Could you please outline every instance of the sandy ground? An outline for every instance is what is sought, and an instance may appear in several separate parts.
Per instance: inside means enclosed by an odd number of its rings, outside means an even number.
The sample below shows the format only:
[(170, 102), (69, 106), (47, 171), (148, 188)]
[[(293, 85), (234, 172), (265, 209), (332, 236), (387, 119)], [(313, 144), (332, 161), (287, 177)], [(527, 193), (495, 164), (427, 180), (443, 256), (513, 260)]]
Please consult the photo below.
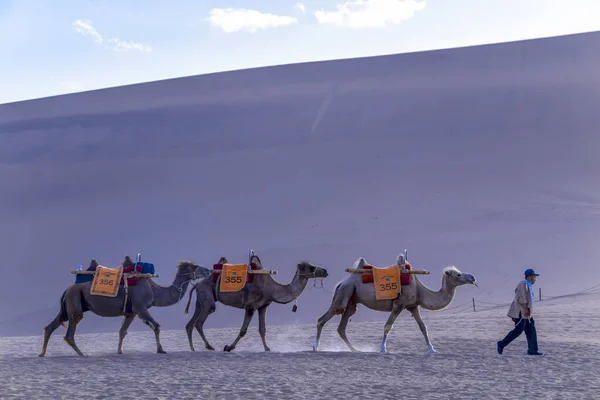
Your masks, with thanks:
[[(135, 398), (152, 399), (348, 399), (386, 398), (419, 399), (590, 399), (598, 397), (600, 354), (600, 300), (597, 294), (536, 303), (536, 320), (542, 357), (527, 356), (524, 335), (507, 347), (501, 357), (495, 351), (495, 342), (510, 330), (512, 324), (505, 314), (506, 308), (476, 312), (442, 313), (422, 312), (438, 354), (428, 354), (421, 334), (409, 314), (400, 314), (388, 343), (389, 355), (377, 354), (386, 314), (377, 322), (350, 322), (349, 338), (363, 353), (350, 353), (336, 333), (338, 316), (325, 327), (321, 353), (311, 352), (315, 334), (315, 326), (272, 326), (268, 328), (268, 342), (272, 349), (271, 353), (263, 352), (255, 323), (233, 353), (205, 351), (198, 335), (193, 335), (198, 352), (190, 352), (184, 330), (162, 332), (162, 343), (168, 354), (157, 355), (152, 332), (131, 332), (125, 340), (125, 355), (116, 355), (117, 333), (77, 335), (78, 343), (88, 357), (79, 357), (61, 340), (65, 330), (61, 327), (51, 339), (47, 358), (38, 358), (42, 337), (0, 338), (0, 399), (131, 399)], [(219, 351), (236, 337), (237, 329), (207, 329), (208, 339)]]

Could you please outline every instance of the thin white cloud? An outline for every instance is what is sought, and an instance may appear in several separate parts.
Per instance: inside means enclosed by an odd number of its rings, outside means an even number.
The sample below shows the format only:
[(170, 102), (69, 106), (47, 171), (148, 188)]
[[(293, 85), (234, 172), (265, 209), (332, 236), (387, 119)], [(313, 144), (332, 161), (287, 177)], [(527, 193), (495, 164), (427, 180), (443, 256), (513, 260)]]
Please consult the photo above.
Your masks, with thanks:
[[(120, 52), (129, 51), (135, 51), (150, 52), (153, 50), (150, 46), (135, 42), (129, 41), (124, 41), (117, 38), (109, 38), (105, 40), (103, 35), (94, 27), (92, 21), (88, 20), (81, 20), (77, 19), (72, 23), (72, 27), (76, 32), (86, 36), (91, 36), (95, 42), (101, 44), (106, 42), (112, 45), (113, 50)], [(106, 49), (112, 46), (105, 46)]]
[(336, 11), (327, 11), (319, 10), (315, 12), (315, 16), (318, 22), (322, 24), (328, 24), (356, 29), (363, 28), (376, 28), (385, 27), (389, 25), (397, 25), (408, 19), (413, 18), (416, 12), (424, 9), (426, 5), (426, 1), (408, 0), (355, 0), (336, 5)]
[(288, 16), (281, 16), (268, 13), (262, 13), (258, 11), (249, 9), (219, 8), (214, 8), (210, 10), (208, 19), (212, 25), (219, 28), (228, 33), (243, 31), (253, 33), (262, 30), (290, 25), (297, 22), (296, 18)]
[(295, 5), (296, 8), (300, 10), (300, 11), (304, 13), (306, 10), (306, 8), (304, 4), (300, 2), (297, 2)]
[(112, 47), (116, 51), (124, 52), (125, 51), (135, 51), (150, 52), (153, 50), (150, 46), (135, 42), (129, 41), (123, 41), (117, 38), (112, 38), (107, 41), (115, 46)]
[(88, 36), (92, 36), (93, 40), (98, 43), (103, 43), (103, 37), (95, 28), (90, 20), (78, 20), (73, 21), (72, 26), (75, 31), (81, 34)]

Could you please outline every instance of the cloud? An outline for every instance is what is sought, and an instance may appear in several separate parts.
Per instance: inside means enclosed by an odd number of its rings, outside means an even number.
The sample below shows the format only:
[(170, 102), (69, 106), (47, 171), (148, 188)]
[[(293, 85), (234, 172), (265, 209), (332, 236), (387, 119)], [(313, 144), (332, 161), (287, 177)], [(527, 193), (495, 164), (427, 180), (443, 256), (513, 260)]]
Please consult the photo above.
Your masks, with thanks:
[(116, 51), (135, 51), (150, 52), (153, 50), (150, 46), (135, 42), (129, 41), (123, 41), (117, 38), (112, 38), (108, 40), (109, 43), (114, 44), (113, 49)]
[(424, 9), (426, 5), (425, 0), (421, 1), (413, 0), (356, 0), (336, 5), (336, 11), (327, 11), (319, 10), (315, 12), (315, 16), (318, 22), (322, 24), (328, 24), (356, 29), (361, 28), (385, 27), (389, 25), (398, 25), (403, 21), (412, 18), (416, 12)]
[[(124, 41), (117, 38), (109, 38), (105, 40), (102, 34), (99, 33), (90, 20), (81, 20), (77, 19), (72, 23), (72, 27), (76, 32), (86, 36), (91, 36), (95, 42), (101, 44), (106, 42), (112, 45), (113, 50), (120, 52), (129, 51), (135, 51), (150, 52), (153, 50), (150, 46), (135, 42), (129, 41)], [(111, 46), (105, 46), (105, 48), (109, 48)]]
[(92, 36), (93, 40), (98, 43), (103, 43), (103, 37), (95, 28), (90, 20), (78, 20), (73, 21), (72, 26), (75, 31), (81, 34), (88, 36)]
[(300, 11), (304, 13), (306, 10), (306, 8), (304, 4), (300, 2), (297, 2), (295, 5), (296, 8), (300, 10)]
[(252, 33), (262, 30), (290, 25), (297, 22), (296, 18), (288, 16), (281, 16), (268, 13), (262, 13), (258, 11), (249, 9), (217, 8), (212, 8), (209, 13), (210, 15), (208, 19), (212, 25), (219, 28), (228, 33), (240, 31), (244, 31)]

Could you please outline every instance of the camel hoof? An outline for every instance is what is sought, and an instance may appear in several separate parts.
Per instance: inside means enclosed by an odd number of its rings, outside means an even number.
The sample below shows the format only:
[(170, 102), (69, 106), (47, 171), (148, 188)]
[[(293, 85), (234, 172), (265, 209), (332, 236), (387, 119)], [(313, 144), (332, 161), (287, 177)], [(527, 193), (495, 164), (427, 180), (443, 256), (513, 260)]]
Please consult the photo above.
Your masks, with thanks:
[(227, 352), (231, 352), (233, 349), (234, 348), (228, 345), (226, 345), (225, 344), (224, 349), (223, 351)]
[(158, 349), (157, 352), (159, 354), (167, 354), (165, 353), (167, 352), (162, 349)]
[(205, 349), (212, 351), (214, 351), (215, 350), (213, 346), (209, 345), (205, 347), (207, 348)]
[(268, 347), (266, 347), (265, 350), (266, 352), (270, 352), (272, 350)]
[(45, 355), (46, 354), (43, 353), (39, 354), (39, 357), (45, 357)]

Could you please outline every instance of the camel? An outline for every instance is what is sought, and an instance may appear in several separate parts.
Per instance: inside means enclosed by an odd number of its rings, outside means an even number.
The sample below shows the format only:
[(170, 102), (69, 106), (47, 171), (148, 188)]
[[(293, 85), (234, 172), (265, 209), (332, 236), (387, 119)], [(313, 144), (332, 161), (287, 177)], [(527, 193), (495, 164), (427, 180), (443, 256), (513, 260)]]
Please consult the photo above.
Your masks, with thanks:
[[(402, 286), (400, 296), (394, 300), (376, 300), (374, 284), (362, 283), (361, 273), (352, 273), (345, 279), (336, 285), (330, 308), (317, 321), (317, 336), (313, 347), (313, 351), (318, 351), (323, 326), (336, 314), (342, 315), (337, 332), (353, 353), (358, 351), (349, 341), (346, 335), (346, 328), (350, 319), (356, 312), (358, 304), (362, 304), (373, 310), (391, 312), (384, 328), (384, 332), (380, 352), (388, 353), (386, 344), (388, 336), (396, 319), (402, 310), (406, 309), (411, 313), (418, 325), (425, 339), (428, 348), (431, 353), (437, 352), (431, 343), (428, 334), (427, 328), (421, 317), (419, 307), (433, 311), (441, 310), (450, 305), (454, 297), (456, 288), (461, 285), (472, 284), (477, 286), (475, 277), (471, 274), (463, 273), (454, 266), (447, 266), (443, 271), (441, 289), (437, 292), (428, 288), (420, 282), (416, 275), (412, 275), (409, 285)], [(354, 264), (354, 268), (362, 268), (369, 263), (361, 256)], [(402, 254), (397, 257), (397, 263), (401, 266), (405, 265), (405, 256)]]
[[(239, 341), (245, 335), (256, 310), (258, 310), (259, 324), (259, 331), (265, 352), (271, 350), (266, 342), (266, 314), (268, 306), (272, 303), (285, 304), (292, 302), (301, 294), (310, 278), (326, 278), (328, 274), (327, 270), (307, 262), (299, 262), (296, 267), (296, 272), (290, 284), (284, 285), (277, 282), (268, 274), (256, 274), (252, 283), (247, 283), (245, 288), (239, 292), (219, 293), (219, 279), (214, 285), (211, 279), (202, 280), (190, 290), (189, 299), (185, 311), (187, 315), (193, 293), (197, 291), (196, 306), (193, 316), (185, 326), (191, 350), (195, 351), (192, 338), (193, 331), (195, 327), (203, 340), (207, 350), (214, 350), (204, 335), (203, 326), (208, 316), (216, 311), (216, 303), (219, 302), (227, 306), (245, 310), (245, 317), (238, 336), (231, 345), (225, 345), (224, 350), (228, 352), (234, 350)], [(256, 264), (258, 269), (264, 269), (259, 257), (252, 254), (249, 261)], [(221, 257), (219, 264), (228, 263), (226, 257)]]
[[(45, 357), (50, 336), (61, 325), (68, 321), (67, 331), (64, 339), (80, 357), (84, 355), (75, 343), (74, 336), (77, 325), (83, 318), (85, 312), (90, 311), (97, 315), (104, 317), (125, 316), (119, 332), (118, 354), (123, 354), (123, 344), (124, 338), (130, 325), (137, 316), (154, 331), (157, 345), (157, 353), (165, 354), (159, 339), (160, 327), (147, 310), (152, 307), (166, 307), (176, 304), (183, 298), (190, 282), (200, 278), (205, 278), (211, 275), (211, 271), (190, 261), (181, 261), (177, 267), (177, 272), (173, 283), (167, 287), (160, 286), (149, 277), (141, 277), (136, 285), (129, 286), (128, 300), (125, 312), (123, 310), (125, 299), (124, 285), (120, 286), (116, 297), (108, 297), (90, 294), (92, 282), (76, 283), (70, 285), (63, 293), (60, 300), (60, 311), (53, 321), (44, 328), (44, 337), (42, 351), (39, 357)], [(135, 262), (127, 255), (122, 266), (133, 266)], [(88, 270), (92, 270), (98, 264), (96, 260), (92, 260)]]

